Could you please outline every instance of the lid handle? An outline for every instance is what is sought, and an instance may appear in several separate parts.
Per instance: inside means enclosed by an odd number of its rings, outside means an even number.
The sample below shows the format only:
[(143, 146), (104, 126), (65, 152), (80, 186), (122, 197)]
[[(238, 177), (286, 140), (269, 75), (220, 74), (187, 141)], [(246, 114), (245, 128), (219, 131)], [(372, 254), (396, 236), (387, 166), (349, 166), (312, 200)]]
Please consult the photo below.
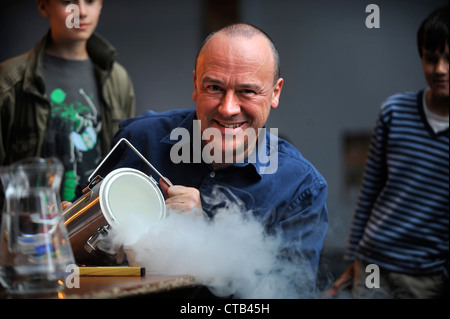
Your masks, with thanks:
[(141, 153), (126, 139), (125, 138), (121, 138), (114, 146), (111, 150), (88, 178), (88, 182), (90, 183), (93, 176), (95, 176), (98, 170), (119, 145), (123, 142), (135, 153), (165, 182), (169, 187), (173, 186), (173, 184), (158, 171)]

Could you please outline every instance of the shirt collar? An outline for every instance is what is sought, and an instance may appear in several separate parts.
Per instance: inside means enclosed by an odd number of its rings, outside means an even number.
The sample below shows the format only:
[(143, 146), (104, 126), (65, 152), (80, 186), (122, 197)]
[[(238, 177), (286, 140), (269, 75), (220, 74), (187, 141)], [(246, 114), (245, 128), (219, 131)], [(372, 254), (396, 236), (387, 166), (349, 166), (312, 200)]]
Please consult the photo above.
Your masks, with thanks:
[[(193, 122), (196, 118), (197, 119), (195, 110), (190, 111), (185, 118), (183, 119), (177, 124), (173, 126), (173, 127), (186, 129), (189, 133), (192, 138), (193, 126)], [(178, 139), (171, 139), (170, 136), (172, 132), (170, 132), (160, 140), (160, 142), (174, 145), (178, 143), (182, 138), (181, 136), (178, 136)]]
[[(270, 164), (273, 164), (273, 161), (278, 161), (278, 137), (270, 133), (264, 125), (264, 133), (259, 138), (263, 137), (263, 140), (259, 140), (256, 150), (241, 163), (234, 163), (226, 167), (227, 169), (232, 167), (249, 169), (260, 177), (261, 179), (263, 174), (267, 174), (270, 169)], [(190, 135), (190, 142), (192, 141), (193, 131), (193, 121), (197, 119), (195, 109), (183, 119), (174, 127), (186, 129)], [(161, 143), (176, 145), (183, 138), (179, 135), (177, 139), (170, 139), (171, 132), (160, 140)], [(260, 147), (264, 147), (265, 151), (260, 150)]]
[[(49, 29), (45, 35), (37, 45), (31, 50), (30, 62), (26, 65), (24, 80), (24, 90), (33, 93), (43, 95), (45, 94), (45, 87), (43, 75), (43, 61), (46, 48), (51, 40), (51, 30)], [(88, 40), (87, 43), (87, 49), (89, 56), (95, 65), (97, 65), (105, 72), (111, 69), (114, 62), (117, 56), (117, 53), (114, 47), (105, 39), (98, 34), (94, 32)]]

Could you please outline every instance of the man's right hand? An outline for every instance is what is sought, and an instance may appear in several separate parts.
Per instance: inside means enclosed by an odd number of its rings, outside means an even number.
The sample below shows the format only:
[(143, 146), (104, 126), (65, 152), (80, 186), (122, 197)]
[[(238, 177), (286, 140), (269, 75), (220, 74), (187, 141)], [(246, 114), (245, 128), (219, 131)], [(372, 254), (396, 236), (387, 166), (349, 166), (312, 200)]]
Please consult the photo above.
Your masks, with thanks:
[(180, 212), (187, 213), (193, 213), (196, 215), (202, 215), (202, 209), (200, 195), (198, 189), (192, 187), (188, 187), (176, 185), (170, 187), (160, 178), (159, 183), (163, 192), (166, 197), (166, 204), (169, 208)]

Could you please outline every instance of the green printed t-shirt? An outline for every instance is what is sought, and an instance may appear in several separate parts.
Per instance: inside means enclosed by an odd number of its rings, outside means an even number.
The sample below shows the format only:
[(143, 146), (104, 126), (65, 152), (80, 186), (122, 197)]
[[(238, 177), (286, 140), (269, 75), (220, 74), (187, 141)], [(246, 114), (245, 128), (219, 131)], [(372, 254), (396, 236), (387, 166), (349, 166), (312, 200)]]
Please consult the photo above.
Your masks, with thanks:
[(48, 122), (44, 150), (44, 157), (54, 156), (61, 160), (65, 168), (65, 172), (61, 188), (61, 200), (73, 200), (75, 193), (75, 189), (78, 183), (84, 184), (101, 159), (101, 143), (99, 139), (101, 127), (101, 120), (99, 103), (98, 88), (91, 60), (69, 60), (46, 54), (44, 58), (44, 75), (47, 93), (51, 107), (51, 115)]

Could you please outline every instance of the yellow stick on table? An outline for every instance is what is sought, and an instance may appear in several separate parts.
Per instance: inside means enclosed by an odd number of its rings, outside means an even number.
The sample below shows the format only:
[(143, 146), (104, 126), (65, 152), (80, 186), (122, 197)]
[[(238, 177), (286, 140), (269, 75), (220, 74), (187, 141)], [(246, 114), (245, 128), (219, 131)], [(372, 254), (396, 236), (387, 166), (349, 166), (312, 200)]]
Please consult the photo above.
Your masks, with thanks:
[(145, 276), (145, 267), (133, 267), (111, 266), (106, 266), (104, 267), (79, 267), (79, 275), (82, 276)]

